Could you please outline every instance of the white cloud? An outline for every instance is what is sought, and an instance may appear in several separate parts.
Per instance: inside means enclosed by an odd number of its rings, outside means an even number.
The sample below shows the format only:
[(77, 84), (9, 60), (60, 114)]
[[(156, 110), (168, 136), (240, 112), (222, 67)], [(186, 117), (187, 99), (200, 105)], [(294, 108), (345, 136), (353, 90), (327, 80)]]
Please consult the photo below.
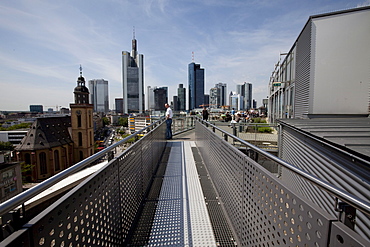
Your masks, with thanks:
[[(370, 1), (356, 0), (350, 4), (344, 0), (328, 0), (325, 4), (314, 1), (303, 1), (281, 0), (272, 2), (267, 0), (242, 1), (238, 0), (207, 0), (203, 1), (189, 0), (180, 1), (156, 0), (121, 1), (117, 0), (97, 1), (80, 1), (66, 0), (61, 2), (32, 0), (34, 1), (1, 1), (0, 6), (0, 34), (2, 46), (0, 46), (0, 68), (2, 86), (10, 93), (17, 92), (27, 107), (33, 99), (45, 98), (45, 105), (56, 105), (52, 102), (66, 99), (68, 105), (78, 74), (79, 63), (83, 65), (85, 80), (103, 78), (109, 81), (110, 93), (110, 106), (114, 104), (114, 97), (122, 97), (121, 72), (121, 50), (131, 50), (132, 29), (135, 25), (139, 53), (144, 54), (145, 76), (146, 86), (169, 86), (170, 97), (177, 92), (177, 87), (180, 82), (187, 88), (187, 67), (192, 59), (191, 53), (195, 51), (195, 61), (206, 69), (206, 91), (220, 81), (229, 83), (228, 91), (235, 90), (236, 84), (246, 81), (253, 83), (254, 93), (259, 103), (267, 94), (267, 86), (270, 74), (281, 52), (288, 51), (309, 17), (315, 11), (320, 12), (369, 4)], [(0, 101), (2, 109), (8, 109), (7, 105), (14, 105), (13, 98), (9, 97)], [(60, 97), (48, 97), (56, 89), (60, 89)], [(35, 92), (30, 85), (45, 93), (35, 96), (30, 96)], [(14, 92), (14, 86), (23, 85)]]

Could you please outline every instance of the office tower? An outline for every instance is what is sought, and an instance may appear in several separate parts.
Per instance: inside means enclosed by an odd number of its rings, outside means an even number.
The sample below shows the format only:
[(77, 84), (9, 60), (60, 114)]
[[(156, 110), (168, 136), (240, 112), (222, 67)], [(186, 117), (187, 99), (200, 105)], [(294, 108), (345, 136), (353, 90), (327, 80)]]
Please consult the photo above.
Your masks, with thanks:
[(219, 88), (220, 92), (219, 91), (220, 96), (219, 107), (224, 106), (226, 106), (228, 104), (227, 101), (227, 84), (225, 83), (221, 83), (221, 82), (217, 84), (215, 84), (215, 88)]
[(244, 106), (246, 110), (253, 108), (252, 101), (253, 101), (252, 94), (252, 84), (250, 83), (245, 83), (244, 86), (244, 96), (242, 93), (242, 95), (244, 98)]
[(209, 94), (205, 94), (204, 97), (204, 102), (203, 106), (205, 107), (209, 107), (210, 95)]
[(173, 96), (173, 110), (175, 111), (179, 111), (179, 107), (178, 96)]
[(183, 84), (179, 84), (178, 91), (178, 110), (181, 111), (185, 111), (186, 109), (186, 90), (183, 86)]
[(244, 98), (244, 100), (242, 108), (246, 110), (253, 108), (252, 101), (252, 84), (250, 83), (244, 82), (243, 84), (239, 85), (237, 85), (237, 93), (243, 96)]
[(43, 105), (30, 105), (30, 112), (33, 113), (43, 113)]
[(234, 94), (230, 96), (230, 101), (231, 109), (234, 109), (236, 111), (243, 110), (243, 105), (244, 97), (242, 95), (238, 94)]
[(189, 109), (192, 110), (192, 109), (202, 107), (200, 106), (204, 104), (204, 68), (200, 68), (200, 64), (196, 64), (194, 62), (190, 63), (188, 67), (188, 71), (189, 99)]
[(123, 109), (124, 113), (143, 113), (145, 105), (144, 94), (144, 62), (143, 55), (137, 53), (137, 42), (134, 35), (132, 42), (132, 50), (131, 54), (127, 51), (122, 51), (122, 70), (123, 92)]
[(115, 98), (115, 104), (116, 114), (123, 114), (123, 98)]
[(165, 87), (154, 88), (154, 96), (155, 108), (153, 108), (157, 111), (161, 111), (165, 110), (165, 106), (164, 108), (165, 103), (168, 103), (168, 89), (169, 88)]
[(257, 108), (257, 101), (253, 99), (252, 101), (253, 103), (252, 104), (252, 108), (255, 109)]
[(145, 109), (150, 111), (155, 109), (154, 94), (154, 90), (156, 87), (153, 88), (150, 86), (147, 87), (146, 98), (145, 102), (146, 106)]
[(220, 89), (215, 87), (210, 89), (209, 102), (209, 107), (212, 108), (218, 108), (220, 105)]
[(109, 106), (108, 85), (108, 81), (103, 79), (91, 79), (93, 80), (89, 80), (88, 86), (90, 93), (90, 100), (91, 102), (94, 106), (94, 112), (98, 112), (103, 113), (105, 114), (109, 112)]

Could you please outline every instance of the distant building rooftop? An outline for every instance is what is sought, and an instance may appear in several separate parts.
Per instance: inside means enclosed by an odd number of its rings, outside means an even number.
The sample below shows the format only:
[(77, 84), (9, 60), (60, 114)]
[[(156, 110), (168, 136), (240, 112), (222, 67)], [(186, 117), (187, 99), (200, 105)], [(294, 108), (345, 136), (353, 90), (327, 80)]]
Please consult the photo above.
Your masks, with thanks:
[(279, 123), (301, 131), (320, 140), (327, 142), (341, 149), (370, 161), (370, 117), (329, 117), (327, 118), (297, 119), (282, 119), (278, 120)]

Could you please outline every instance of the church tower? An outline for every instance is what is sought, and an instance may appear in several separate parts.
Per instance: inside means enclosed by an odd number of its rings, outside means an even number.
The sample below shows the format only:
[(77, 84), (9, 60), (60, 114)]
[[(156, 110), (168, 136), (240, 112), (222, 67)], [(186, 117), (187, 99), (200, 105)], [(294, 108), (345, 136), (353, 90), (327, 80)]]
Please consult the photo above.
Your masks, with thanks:
[(85, 84), (85, 79), (82, 75), (82, 68), (80, 65), (80, 75), (77, 81), (77, 85), (74, 90), (74, 97), (75, 101), (74, 104), (70, 104), (71, 112), (71, 117), (72, 137), (74, 144), (74, 162), (78, 162), (90, 156), (94, 153), (94, 142), (93, 119), (93, 104), (89, 104), (89, 91)]

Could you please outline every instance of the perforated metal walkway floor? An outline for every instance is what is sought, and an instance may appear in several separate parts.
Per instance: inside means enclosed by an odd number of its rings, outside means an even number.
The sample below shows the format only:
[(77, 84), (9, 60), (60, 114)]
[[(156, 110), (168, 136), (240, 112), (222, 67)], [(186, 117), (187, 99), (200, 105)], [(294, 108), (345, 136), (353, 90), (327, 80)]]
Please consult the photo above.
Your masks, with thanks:
[(128, 246), (234, 246), (236, 245), (227, 221), (222, 212), (221, 205), (217, 198), (210, 180), (193, 141), (183, 141), (179, 137), (178, 140), (167, 142), (166, 151), (154, 180), (135, 231), (131, 240)]

